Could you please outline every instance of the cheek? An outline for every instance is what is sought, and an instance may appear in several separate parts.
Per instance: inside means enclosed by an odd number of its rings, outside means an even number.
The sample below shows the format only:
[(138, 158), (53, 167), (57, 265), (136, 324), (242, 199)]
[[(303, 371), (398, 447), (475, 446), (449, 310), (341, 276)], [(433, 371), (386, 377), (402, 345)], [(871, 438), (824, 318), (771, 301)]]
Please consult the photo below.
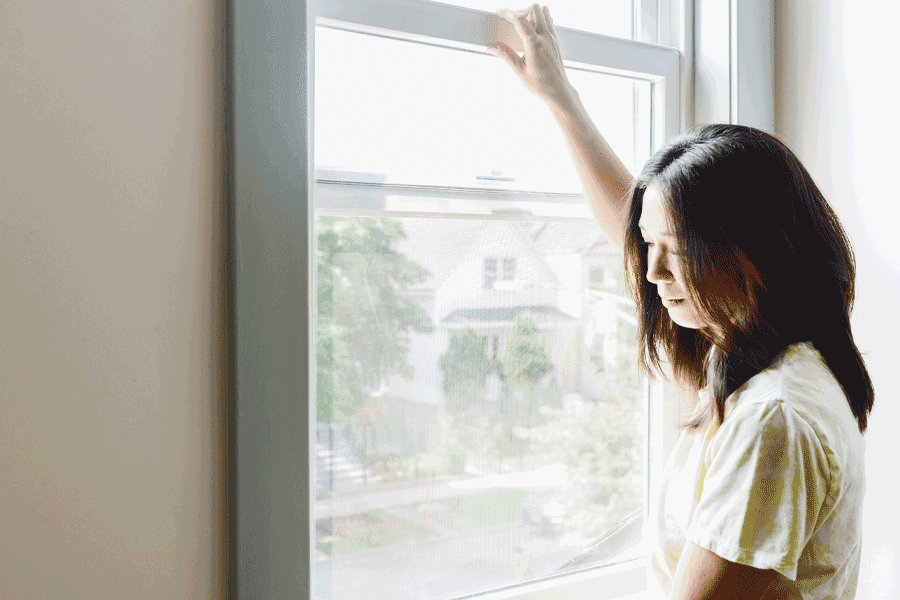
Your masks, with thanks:
[(694, 325), (695, 328), (699, 328), (706, 327), (708, 324), (706, 320), (703, 316), (700, 308), (697, 303), (692, 301), (690, 305), (686, 307), (687, 317)]

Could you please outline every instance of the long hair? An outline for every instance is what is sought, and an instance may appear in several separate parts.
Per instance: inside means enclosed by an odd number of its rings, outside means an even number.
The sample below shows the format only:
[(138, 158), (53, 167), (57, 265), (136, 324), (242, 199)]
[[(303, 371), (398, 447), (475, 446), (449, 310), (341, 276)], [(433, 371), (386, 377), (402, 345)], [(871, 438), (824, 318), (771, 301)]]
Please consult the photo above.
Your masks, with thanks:
[[(722, 423), (726, 398), (757, 373), (768, 367), (789, 344), (811, 341), (843, 389), (861, 432), (865, 431), (874, 398), (873, 385), (852, 336), (850, 318), (854, 297), (855, 262), (849, 241), (832, 208), (795, 155), (778, 139), (760, 130), (738, 125), (707, 125), (672, 140), (648, 161), (632, 188), (625, 244), (626, 270), (630, 288), (638, 306), (640, 363), (646, 371), (661, 365), (661, 350), (671, 362), (676, 379), (683, 387), (698, 389), (708, 387), (712, 400), (708, 410), (683, 426), (695, 430), (713, 418)], [(673, 220), (686, 287), (709, 327), (686, 329), (674, 323), (662, 306), (655, 286), (646, 279), (649, 258), (638, 229), (645, 189), (656, 184)]]

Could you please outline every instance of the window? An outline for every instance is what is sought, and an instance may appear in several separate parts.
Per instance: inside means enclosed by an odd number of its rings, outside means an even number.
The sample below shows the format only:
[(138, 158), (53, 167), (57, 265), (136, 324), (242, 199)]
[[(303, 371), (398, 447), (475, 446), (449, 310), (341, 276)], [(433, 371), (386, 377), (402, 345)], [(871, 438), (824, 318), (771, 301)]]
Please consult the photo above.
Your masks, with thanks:
[(502, 281), (512, 281), (516, 279), (516, 258), (514, 257), (503, 258)]
[[(586, 499), (523, 486), (519, 474), (544, 468), (536, 444), (541, 427), (550, 431), (563, 418), (606, 408), (570, 386), (599, 387), (591, 378), (618, 373), (609, 361), (628, 354), (619, 339), (635, 321), (617, 280), (601, 268), (599, 288), (590, 269), (611, 259), (585, 206), (565, 153), (508, 134), (511, 128), (480, 120), (479, 95), (432, 94), (442, 116), (465, 108), (470, 117), (444, 116), (458, 131), (441, 130), (413, 99), (433, 91), (402, 87), (417, 77), (416, 56), (444, 56), (438, 64), (475, 76), (479, 64), (506, 67), (482, 52), (497, 19), (481, 11), (422, 1), (269, 4), (239, 0), (233, 4), (230, 90), (233, 94), (231, 246), (234, 281), (234, 409), (232, 416), (232, 584), (238, 597), (340, 597), (342, 584), (375, 595), (395, 565), (366, 569), (400, 548), (388, 541), (400, 531), (420, 550), (433, 540), (445, 545), (418, 552), (420, 570), (390, 597), (451, 597), (502, 587), (495, 597), (597, 597), (598, 590), (612, 598), (640, 592), (643, 581), (640, 559), (608, 562), (622, 550), (598, 527), (573, 552), (571, 531), (558, 532), (560, 514), (591, 514)], [(636, 165), (690, 117), (679, 112), (678, 51), (559, 27), (569, 72), (595, 119), (621, 155)], [(313, 94), (345, 85), (351, 77), (317, 62), (344, 60), (317, 45), (330, 36), (339, 43), (378, 44), (410, 62), (394, 68), (390, 87), (345, 88), (332, 103), (312, 105)], [(342, 416), (319, 414), (321, 385), (356, 372), (332, 366), (352, 344), (338, 339), (354, 314), (363, 317), (373, 336), (356, 335), (382, 376), (368, 384), (360, 406), (338, 403)], [(636, 382), (629, 397), (641, 405), (643, 439), (638, 452), (640, 506), (673, 441), (671, 405), (662, 404), (663, 387)], [(517, 344), (543, 357), (543, 377), (535, 383), (555, 404), (530, 411), (509, 403), (511, 371), (496, 367)], [(682, 38), (669, 21), (689, 23), (688, 3), (642, 2), (632, 9), (632, 39), (668, 43)], [(505, 418), (514, 437), (501, 458), (470, 443), (482, 415)], [(421, 486), (388, 493), (390, 462), (409, 448), (416, 450)], [(513, 105), (535, 115), (533, 137), (554, 144), (555, 126), (518, 86)], [(478, 390), (473, 430), (460, 428), (469, 386)], [(335, 143), (341, 119), (318, 120), (343, 109), (355, 143)], [(438, 282), (464, 280), (478, 302), (454, 302), (460, 291)], [(494, 289), (484, 290), (484, 257), (496, 258)], [(337, 487), (367, 486), (376, 493), (338, 498)], [(489, 538), (484, 530), (511, 528), (534, 535)], [(415, 121), (419, 136), (397, 136), (402, 119)], [(618, 102), (612, 122), (602, 123), (604, 102)], [(501, 582), (485, 560), (505, 559)], [(592, 373), (591, 358), (600, 352), (608, 369)], [(443, 400), (435, 409), (416, 399), (430, 394)], [(448, 240), (477, 252), (447, 252)], [(407, 282), (399, 286), (384, 285), (386, 274)], [(374, 53), (362, 52), (355, 58), (370, 66)], [(357, 141), (382, 140), (376, 152)], [(379, 354), (390, 335), (401, 342)], [(465, 590), (448, 585), (461, 580), (474, 584)], [(343, 285), (353, 296), (334, 296)], [(482, 458), (481, 473), (468, 472)], [(439, 560), (463, 556), (467, 563)]]
[(493, 289), (494, 285), (497, 280), (497, 258), (484, 258), (484, 289)]
[(494, 289), (497, 281), (503, 282), (500, 285), (505, 289), (511, 289), (509, 282), (514, 282), (516, 279), (516, 257), (506, 257), (499, 259), (503, 269), (498, 273), (498, 259), (494, 257), (484, 258), (484, 289)]
[[(316, 402), (316, 480), (314, 581), (316, 598), (452, 598), (525, 584), (541, 585), (559, 574), (606, 565), (592, 575), (610, 581), (616, 568), (642, 569), (638, 528), (646, 494), (648, 397), (637, 371), (633, 307), (625, 294), (621, 260), (591, 216), (560, 133), (542, 105), (531, 102), (506, 65), (454, 30), (454, 22), (500, 23), (493, 15), (418, 1), (369, 5), (370, 13), (339, 3), (321, 5), (315, 33), (315, 223), (317, 239)], [(655, 48), (630, 70), (571, 60), (569, 76), (617, 152), (637, 170), (665, 130), (666, 90), (677, 89), (677, 52)], [(602, 56), (601, 44), (632, 51), (645, 46), (557, 29), (587, 56)], [(422, 33), (404, 13), (428, 13), (446, 26)], [(608, 275), (606, 297), (596, 296), (588, 283), (596, 266)], [(641, 576), (620, 588), (608, 587), (617, 597), (642, 588)], [(607, 538), (613, 530), (636, 532), (616, 545)]]

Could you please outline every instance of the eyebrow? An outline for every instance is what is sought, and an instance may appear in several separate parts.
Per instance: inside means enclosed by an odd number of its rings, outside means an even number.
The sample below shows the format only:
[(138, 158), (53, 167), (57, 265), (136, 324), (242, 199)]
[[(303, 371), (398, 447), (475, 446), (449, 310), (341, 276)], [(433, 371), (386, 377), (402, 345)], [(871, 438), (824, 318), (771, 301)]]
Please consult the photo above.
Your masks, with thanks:
[[(662, 232), (661, 236), (664, 237), (674, 238), (675, 237), (673, 233), (669, 231), (664, 231), (666, 232)], [(639, 224), (639, 229), (644, 233), (649, 233), (649, 232), (644, 226)]]

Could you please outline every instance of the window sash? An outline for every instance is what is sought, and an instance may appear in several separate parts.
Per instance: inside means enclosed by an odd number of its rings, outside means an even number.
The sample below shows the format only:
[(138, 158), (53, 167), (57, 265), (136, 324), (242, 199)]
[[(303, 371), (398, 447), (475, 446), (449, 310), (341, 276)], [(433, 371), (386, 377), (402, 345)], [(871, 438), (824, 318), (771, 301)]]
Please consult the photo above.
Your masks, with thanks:
[[(495, 40), (502, 40), (521, 53), (522, 47), (512, 27), (492, 13), (418, 0), (376, 0), (363, 3), (328, 0), (314, 0), (315, 25), (484, 53), (484, 46)], [(651, 81), (653, 147), (658, 147), (668, 138), (680, 132), (679, 85), (680, 53), (676, 49), (557, 27), (564, 63), (568, 67)], [(477, 595), (485, 599), (535, 600), (563, 595), (569, 598), (598, 598), (598, 588), (611, 600), (646, 591), (646, 557), (539, 580)], [(646, 424), (644, 475), (645, 482), (644, 517), (648, 515), (652, 484), (661, 476), (664, 459), (677, 436), (677, 420), (662, 402), (662, 387), (644, 380)], [(342, 193), (351, 193), (360, 183), (317, 179), (316, 194), (326, 194), (340, 209), (317, 207), (317, 213), (366, 214), (388, 216), (383, 209), (352, 209), (338, 199)], [(405, 186), (404, 193), (489, 197), (492, 193), (465, 189), (429, 189), (418, 186)], [(502, 276), (502, 257), (497, 257), (492, 278), (499, 280)], [(365, 183), (365, 188), (385, 188), (382, 193), (390, 191), (390, 185)], [(310, 510), (310, 526), (315, 523), (314, 506)], [(493, 217), (479, 214), (471, 216), (484, 219)], [(314, 82), (309, 97), (314, 97)], [(370, 194), (379, 190), (365, 189)], [(550, 216), (549, 221), (562, 218)], [(404, 211), (403, 216), (415, 216)], [(507, 218), (522, 218), (511, 214)], [(309, 48), (315, 47), (310, 39)], [(433, 213), (428, 217), (441, 217)]]
[[(518, 52), (524, 52), (520, 39), (511, 25), (493, 13), (421, 0), (369, 0), (365, 2), (351, 2), (343, 0), (311, 0), (316, 25), (484, 53), (487, 45), (494, 41), (502, 41)], [(657, 147), (680, 132), (680, 74), (681, 54), (677, 49), (636, 41), (585, 32), (563, 27), (556, 27), (565, 66), (647, 80), (652, 82), (653, 146)]]

